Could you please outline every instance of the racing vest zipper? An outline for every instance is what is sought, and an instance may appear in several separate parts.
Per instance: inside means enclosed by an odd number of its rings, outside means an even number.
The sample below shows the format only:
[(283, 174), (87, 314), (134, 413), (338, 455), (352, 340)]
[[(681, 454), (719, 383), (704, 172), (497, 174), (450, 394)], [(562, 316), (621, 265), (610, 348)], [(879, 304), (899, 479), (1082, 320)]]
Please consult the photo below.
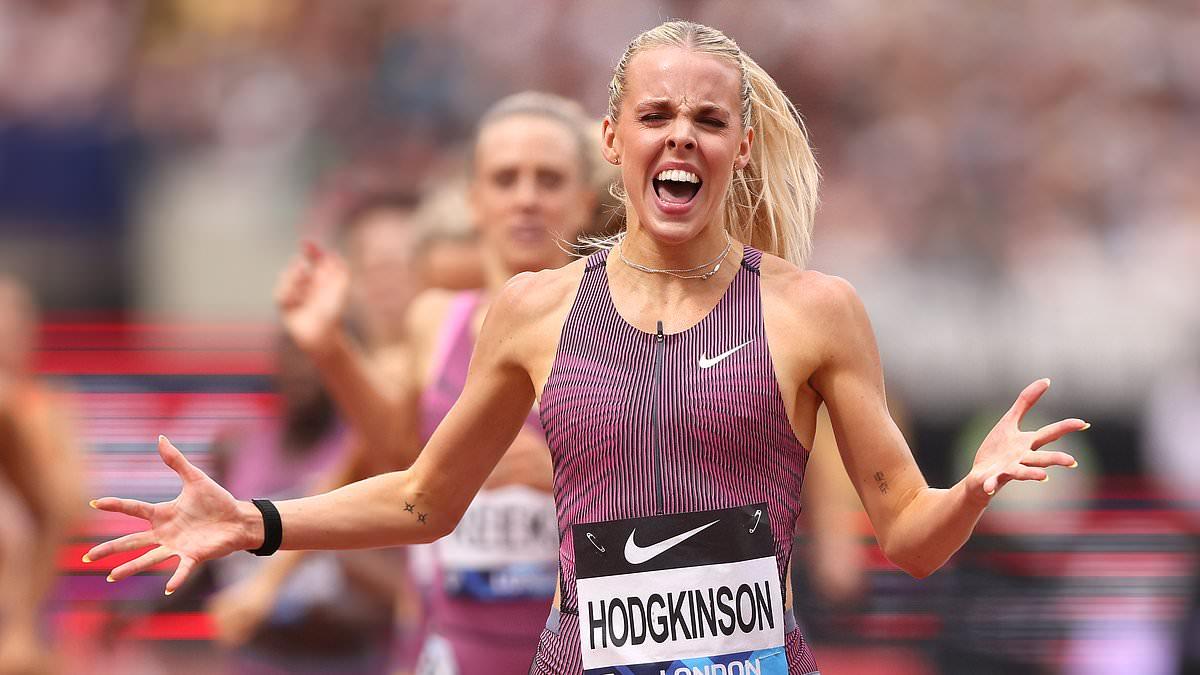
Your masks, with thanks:
[(662, 322), (658, 320), (657, 325), (655, 353), (655, 382), (651, 413), (651, 423), (654, 453), (653, 458), (656, 504), (656, 513), (660, 515), (664, 513), (662, 444), (659, 426), (659, 413), (665, 346), (665, 339)]

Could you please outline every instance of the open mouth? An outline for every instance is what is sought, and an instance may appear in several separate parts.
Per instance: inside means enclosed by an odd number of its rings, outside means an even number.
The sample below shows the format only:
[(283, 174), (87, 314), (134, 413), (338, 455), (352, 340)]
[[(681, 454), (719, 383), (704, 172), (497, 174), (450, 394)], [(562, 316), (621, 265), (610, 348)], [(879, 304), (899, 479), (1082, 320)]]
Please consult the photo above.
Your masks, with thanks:
[(679, 169), (670, 169), (662, 171), (654, 178), (653, 183), (654, 190), (659, 199), (666, 204), (681, 205), (690, 203), (698, 193), (702, 185), (701, 179), (694, 173)]

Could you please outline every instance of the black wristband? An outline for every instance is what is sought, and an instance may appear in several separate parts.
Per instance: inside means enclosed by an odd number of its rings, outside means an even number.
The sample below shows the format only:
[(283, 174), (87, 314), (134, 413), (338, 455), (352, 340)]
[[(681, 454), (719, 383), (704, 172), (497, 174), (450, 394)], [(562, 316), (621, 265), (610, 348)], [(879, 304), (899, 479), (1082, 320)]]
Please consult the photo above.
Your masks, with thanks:
[(271, 501), (263, 499), (252, 499), (251, 501), (259, 510), (262, 514), (264, 527), (264, 540), (261, 547), (247, 551), (257, 556), (270, 556), (278, 550), (282, 542), (283, 529), (281, 517), (276, 507)]

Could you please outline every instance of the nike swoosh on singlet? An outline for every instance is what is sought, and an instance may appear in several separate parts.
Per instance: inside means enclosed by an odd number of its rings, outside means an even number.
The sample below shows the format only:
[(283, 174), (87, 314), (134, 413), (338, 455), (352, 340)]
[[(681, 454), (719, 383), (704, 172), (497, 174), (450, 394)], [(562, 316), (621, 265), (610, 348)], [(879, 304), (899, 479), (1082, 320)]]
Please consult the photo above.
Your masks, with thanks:
[(644, 563), (654, 558), (711, 526), (717, 523), (719, 519), (712, 522), (650, 546), (646, 547), (638, 546), (634, 541), (634, 536), (636, 529), (632, 531), (626, 544), (624, 553), (628, 562), (635, 565)]
[(704, 353), (701, 354), (699, 360), (699, 367), (703, 369), (711, 368), (727, 357), (751, 343), (754, 339), (751, 339), (709, 360)]

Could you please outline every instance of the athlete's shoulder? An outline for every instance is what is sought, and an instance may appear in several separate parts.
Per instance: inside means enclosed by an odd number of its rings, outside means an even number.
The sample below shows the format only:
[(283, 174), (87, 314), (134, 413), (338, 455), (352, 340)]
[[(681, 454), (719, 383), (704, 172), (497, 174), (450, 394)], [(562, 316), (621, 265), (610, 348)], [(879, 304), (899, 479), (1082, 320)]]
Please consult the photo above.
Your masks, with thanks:
[(550, 345), (556, 344), (552, 337), (559, 331), (583, 272), (583, 261), (575, 261), (561, 268), (519, 274), (508, 281), (495, 297), (484, 324), (480, 345), (487, 344), (496, 348), (502, 359), (518, 364), (527, 372), (532, 372), (540, 358), (546, 355)]
[(537, 272), (524, 272), (515, 276), (507, 282), (496, 299), (496, 306), (512, 319), (523, 322), (537, 321), (555, 315), (557, 310), (564, 309), (566, 304), (572, 299), (582, 277), (586, 264), (586, 259), (579, 259), (559, 268), (542, 270)]
[[(873, 334), (868, 316), (855, 288), (844, 278), (810, 269), (801, 269), (779, 257), (765, 255), (760, 268), (763, 310), (768, 327), (774, 326), (776, 335), (788, 337), (778, 342), (780, 358), (786, 361), (790, 353), (796, 362), (811, 368), (812, 364), (858, 358), (873, 353)], [(806, 370), (805, 380), (812, 374)]]
[(814, 270), (801, 268), (779, 257), (764, 253), (760, 267), (761, 286), (765, 304), (796, 314), (801, 314), (811, 319), (814, 314), (832, 319), (845, 319), (861, 310), (862, 302), (855, 288), (844, 278)]

